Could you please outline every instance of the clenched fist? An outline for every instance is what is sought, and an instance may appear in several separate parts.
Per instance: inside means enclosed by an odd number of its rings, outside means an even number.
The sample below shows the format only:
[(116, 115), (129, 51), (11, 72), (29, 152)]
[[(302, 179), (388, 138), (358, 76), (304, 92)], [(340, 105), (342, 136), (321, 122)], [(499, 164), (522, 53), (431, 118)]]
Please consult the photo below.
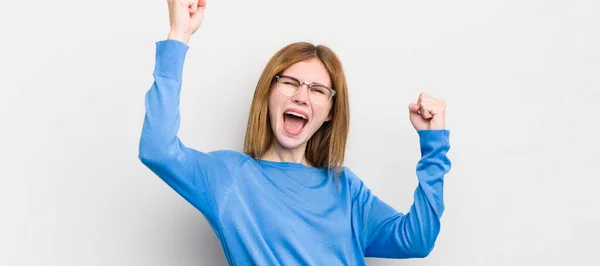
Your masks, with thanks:
[(168, 0), (169, 15), (170, 21), (170, 30), (168, 38), (178, 40), (187, 44), (191, 35), (195, 33), (200, 26), (204, 17), (206, 5), (206, 0)]
[(444, 101), (435, 98), (431, 96), (424, 93), (421, 93), (416, 103), (409, 104), (409, 110), (410, 120), (413, 126), (417, 131), (422, 130), (436, 130), (445, 129), (445, 117), (446, 105)]

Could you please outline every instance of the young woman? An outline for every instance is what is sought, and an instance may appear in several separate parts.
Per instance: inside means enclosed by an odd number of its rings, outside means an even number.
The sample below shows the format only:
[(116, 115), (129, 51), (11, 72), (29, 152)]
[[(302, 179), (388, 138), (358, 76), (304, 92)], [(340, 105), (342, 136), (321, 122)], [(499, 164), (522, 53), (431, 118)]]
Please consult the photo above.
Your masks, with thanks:
[(449, 132), (444, 127), (445, 103), (425, 94), (420, 95), (417, 102), (409, 105), (409, 117), (420, 138), (421, 158), (415, 170), (419, 182), (414, 194), (414, 202), (407, 214), (400, 213), (374, 195), (350, 169), (342, 165), (349, 125), (348, 94), (342, 66), (336, 55), (325, 46), (316, 46), (306, 43), (293, 43), (279, 50), (267, 64), (257, 84), (250, 112), (243, 152), (224, 150), (202, 152), (185, 146), (177, 135), (180, 120), (179, 101), (184, 61), (190, 36), (200, 27), (207, 3), (203, 0), (168, 0), (171, 30), (167, 39), (157, 42), (153, 84), (145, 96), (146, 113), (139, 148), (139, 159), (167, 184), (194, 206), (204, 215), (220, 241), (228, 263), (234, 265), (365, 265), (364, 257), (399, 258), (426, 257), (432, 250), (440, 229), (440, 218), (444, 209), (443, 196), (443, 176), (451, 169), (447, 153), (449, 149)]

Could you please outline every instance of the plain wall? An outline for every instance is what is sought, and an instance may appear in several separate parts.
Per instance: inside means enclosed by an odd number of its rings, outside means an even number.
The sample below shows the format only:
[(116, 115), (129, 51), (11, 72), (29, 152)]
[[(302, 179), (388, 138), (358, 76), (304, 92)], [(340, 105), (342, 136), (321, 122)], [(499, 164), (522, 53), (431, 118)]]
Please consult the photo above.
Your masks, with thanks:
[[(515, 0), (499, 1), (275, 1), (209, 0), (205, 21), (191, 41), (185, 65), (181, 106), (182, 122), (179, 136), (191, 147), (205, 151), (220, 149), (241, 150), (253, 89), (266, 62), (281, 47), (296, 40), (328, 45), (342, 58), (350, 87), (351, 123), (346, 162), (375, 193), (400, 211), (408, 211), (416, 184), (415, 167), (419, 157), (418, 137), (409, 122), (407, 105), (423, 91), (447, 101), (447, 125), (451, 132), (452, 171), (445, 178), (446, 209), (436, 247), (427, 259), (403, 260), (368, 259), (369, 265), (600, 265), (598, 253), (600, 232), (600, 127), (600, 1)], [(144, 95), (153, 83), (155, 42), (166, 38), (169, 29), (167, 1), (6, 1), (0, 9), (3, 32), (0, 66), (1, 172), (0, 265), (226, 265), (222, 250), (203, 216), (139, 162), (137, 153), (144, 113)]]

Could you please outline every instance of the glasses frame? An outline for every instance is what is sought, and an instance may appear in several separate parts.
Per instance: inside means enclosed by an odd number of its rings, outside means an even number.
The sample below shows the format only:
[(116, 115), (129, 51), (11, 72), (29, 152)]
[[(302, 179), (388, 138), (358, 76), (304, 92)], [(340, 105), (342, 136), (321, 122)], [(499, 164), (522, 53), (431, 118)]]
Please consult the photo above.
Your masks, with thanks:
[[(278, 85), (279, 83), (280, 85), (279, 80), (283, 77), (292, 79), (296, 81), (300, 84), (297, 90), (296, 89), (296, 93), (288, 97), (296, 96), (295, 95), (299, 92), (301, 87), (306, 84), (307, 85), (309, 90), (311, 90), (313, 86), (317, 85), (323, 87), (327, 89), (331, 92), (331, 96), (329, 100), (326, 102), (321, 104), (328, 104), (333, 98), (336, 94), (335, 90), (322, 84), (318, 83), (308, 83), (297, 78), (287, 75), (281, 74), (277, 74), (274, 78)], [(279, 93), (283, 95), (284, 95), (280, 92)], [(289, 96), (287, 95), (285, 95), (285, 96)]]

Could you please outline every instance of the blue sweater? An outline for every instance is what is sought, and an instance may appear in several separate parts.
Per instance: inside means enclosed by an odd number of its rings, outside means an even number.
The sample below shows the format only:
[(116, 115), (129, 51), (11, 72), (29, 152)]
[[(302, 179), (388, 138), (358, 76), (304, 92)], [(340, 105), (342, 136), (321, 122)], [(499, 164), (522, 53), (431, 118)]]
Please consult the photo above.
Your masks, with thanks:
[(416, 167), (416, 175), (419, 181), (414, 194), (414, 203), (406, 214), (399, 212), (374, 195), (348, 167), (344, 167), (337, 188), (334, 180), (325, 169), (313, 168), (297, 163), (260, 160), (237, 151), (225, 150), (202, 152), (184, 145), (177, 135), (180, 123), (179, 102), (184, 61), (189, 46), (176, 40), (164, 40), (156, 43), (156, 53), (153, 84), (145, 96), (146, 111), (139, 148), (139, 158), (148, 168), (204, 215), (220, 241), (229, 265), (366, 265), (364, 257), (397, 258), (426, 257), (433, 248), (440, 229), (440, 219), (444, 210), (443, 195), (443, 180), (451, 165), (447, 155), (449, 148), (449, 132), (445, 130), (419, 130), (421, 158)]

